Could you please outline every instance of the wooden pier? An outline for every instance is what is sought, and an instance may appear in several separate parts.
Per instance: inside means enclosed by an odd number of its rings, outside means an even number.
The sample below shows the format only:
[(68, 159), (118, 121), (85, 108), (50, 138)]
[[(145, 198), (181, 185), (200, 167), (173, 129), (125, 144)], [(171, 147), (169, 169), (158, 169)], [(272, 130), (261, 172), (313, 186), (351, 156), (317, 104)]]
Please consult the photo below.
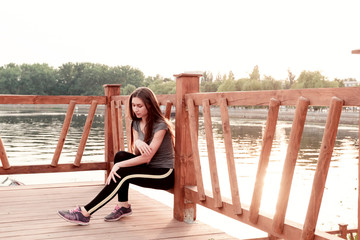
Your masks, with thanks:
[[(169, 239), (173, 238), (186, 239), (225, 239), (229, 237), (222, 232), (200, 225), (184, 225), (184, 221), (190, 222), (196, 220), (196, 206), (200, 205), (258, 229), (267, 233), (266, 239), (313, 240), (344, 239), (348, 233), (360, 233), (359, 228), (348, 230), (342, 226), (339, 231), (330, 233), (319, 231), (316, 228), (327, 177), (343, 107), (360, 107), (360, 87), (240, 92), (206, 93), (199, 93), (199, 74), (176, 74), (176, 95), (158, 95), (159, 104), (165, 106), (165, 116), (170, 117), (171, 108), (175, 106), (175, 185), (172, 191), (174, 195), (173, 207), (167, 210), (160, 206), (161, 214), (157, 216), (158, 211), (152, 211), (160, 204), (149, 201), (149, 206), (143, 202), (144, 198), (135, 192), (134, 210), (138, 215), (118, 223), (122, 227), (116, 228), (105, 225), (97, 214), (92, 220), (97, 223), (86, 231), (79, 227), (68, 226), (64, 227), (62, 222), (54, 219), (54, 214), (49, 212), (65, 207), (72, 208), (78, 197), (89, 197), (88, 192), (94, 193), (101, 186), (73, 186), (61, 185), (54, 187), (23, 187), (16, 189), (1, 190), (0, 205), (1, 210), (0, 229), (11, 234), (21, 234), (21, 229), (31, 223), (25, 232), (37, 232), (38, 238), (43, 233), (51, 239), (87, 233), (86, 237), (91, 239), (92, 234), (107, 236), (113, 233), (116, 239), (127, 230), (129, 235), (123, 239)], [(128, 106), (128, 97), (120, 94), (120, 85), (105, 85), (105, 96), (11, 96), (1, 96), (0, 104), (68, 104), (68, 109), (53, 159), (47, 165), (22, 165), (12, 166), (6, 155), (6, 144), (0, 140), (0, 157), (2, 165), (0, 175), (102, 170), (109, 172), (113, 164), (114, 153), (120, 150), (125, 150), (125, 139), (130, 136), (130, 121), (126, 114)], [(241, 201), (236, 170), (229, 117), (228, 107), (259, 106), (268, 108), (268, 115), (264, 132), (251, 203), (245, 203)], [(307, 114), (310, 106), (328, 107), (328, 113), (316, 168), (307, 209), (302, 210), (307, 213), (304, 223), (289, 222), (286, 218), (289, 197)], [(262, 199), (262, 192), (279, 113), (279, 107), (295, 107), (295, 111), (282, 173), (275, 214), (271, 215), (265, 213), (260, 207)], [(76, 157), (73, 164), (58, 163), (66, 138), (75, 104), (84, 104), (91, 105)], [(98, 104), (105, 105), (105, 161), (84, 163), (81, 160), (96, 108)], [(227, 165), (231, 199), (225, 199), (221, 193), (214, 142), (212, 131), (211, 106), (218, 106), (221, 112), (222, 132), (227, 156), (222, 163)], [(200, 108), (204, 122), (212, 189), (208, 191), (204, 189), (198, 142)], [(22, 220), (21, 207), (29, 204), (24, 216), (29, 222)], [(165, 218), (158, 225), (153, 223), (160, 219), (164, 212)], [(109, 213), (111, 206), (105, 206), (104, 211)], [(358, 209), (358, 221), (360, 221), (360, 207), (353, 206)], [(199, 233), (191, 233), (190, 228)], [(47, 221), (52, 223), (46, 227)], [(150, 215), (144, 220), (144, 215)], [(203, 226), (198, 229), (194, 226)], [(36, 220), (35, 215), (41, 219)], [(340, 178), (338, 184), (342, 184)], [(188, 231), (189, 235), (183, 234)]]
[(133, 210), (133, 214), (116, 222), (104, 222), (103, 217), (111, 212), (117, 200), (109, 203), (92, 216), (89, 226), (81, 226), (70, 224), (61, 219), (57, 214), (57, 210), (64, 209), (73, 209), (76, 203), (83, 204), (92, 199), (97, 192), (102, 188), (103, 183), (77, 183), (75, 184), (59, 184), (26, 186), (0, 187), (0, 239), (13, 240), (58, 239), (83, 239), (94, 240), (102, 239), (106, 240), (113, 239), (143, 240), (152, 239), (186, 239), (193, 240), (202, 239), (206, 240), (235, 239), (221, 230), (216, 229), (198, 221), (190, 224), (173, 219), (172, 208), (169, 207), (130, 188), (130, 197)]

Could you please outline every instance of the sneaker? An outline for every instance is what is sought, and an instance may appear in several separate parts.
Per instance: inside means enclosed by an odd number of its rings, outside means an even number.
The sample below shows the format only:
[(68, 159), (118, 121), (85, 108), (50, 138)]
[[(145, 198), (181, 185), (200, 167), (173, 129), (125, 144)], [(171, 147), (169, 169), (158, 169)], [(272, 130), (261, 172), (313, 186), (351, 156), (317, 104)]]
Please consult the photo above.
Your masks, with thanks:
[(59, 211), (58, 212), (59, 216), (68, 222), (80, 225), (88, 225), (90, 220), (90, 215), (89, 217), (85, 217), (81, 212), (81, 208), (79, 207), (78, 207), (73, 210)]
[(132, 214), (131, 206), (130, 204), (128, 208), (122, 207), (121, 208), (117, 205), (116, 205), (113, 211), (103, 219), (106, 221), (110, 221), (108, 222), (115, 221), (116, 221), (123, 217), (127, 216)]

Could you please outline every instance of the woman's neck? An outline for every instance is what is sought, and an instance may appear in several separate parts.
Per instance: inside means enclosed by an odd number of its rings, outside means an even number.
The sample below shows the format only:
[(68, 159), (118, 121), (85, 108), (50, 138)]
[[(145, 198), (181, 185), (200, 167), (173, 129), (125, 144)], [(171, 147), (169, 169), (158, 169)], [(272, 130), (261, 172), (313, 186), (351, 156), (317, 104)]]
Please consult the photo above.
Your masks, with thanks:
[(145, 133), (146, 122), (146, 118), (142, 118), (140, 121), (140, 128), (143, 133)]
[(142, 117), (140, 121), (142, 124), (146, 124), (147, 121), (145, 120), (147, 120), (146, 117)]

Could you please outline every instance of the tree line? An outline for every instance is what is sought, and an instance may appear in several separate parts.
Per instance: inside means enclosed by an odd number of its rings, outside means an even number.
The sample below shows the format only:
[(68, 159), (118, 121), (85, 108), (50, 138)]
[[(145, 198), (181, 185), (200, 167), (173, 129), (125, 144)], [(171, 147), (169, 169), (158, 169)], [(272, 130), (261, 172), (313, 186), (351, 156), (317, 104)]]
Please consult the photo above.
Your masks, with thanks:
[(260, 74), (258, 66), (255, 66), (252, 72), (245, 78), (235, 79), (234, 75), (231, 70), (228, 74), (222, 75), (218, 74), (215, 78), (211, 72), (204, 72), (201, 83), (201, 91), (206, 92), (214, 92), (237, 91), (247, 91), (270, 90), (291, 89), (314, 88), (327, 88), (344, 87), (344, 81), (351, 81), (357, 83), (356, 79), (352, 78), (342, 79), (335, 79), (332, 81), (329, 80), (318, 71), (302, 71), (297, 78), (288, 68), (288, 75), (286, 79), (280, 80), (275, 80), (272, 76), (264, 75), (262, 79), (260, 79)]
[[(47, 64), (17, 64), (11, 63), (0, 67), (0, 94), (39, 95), (104, 95), (103, 84), (121, 84), (121, 94), (125, 95), (129, 94), (138, 87), (143, 86), (149, 87), (157, 94), (174, 94), (176, 90), (176, 86), (175, 81), (169, 78), (165, 78), (159, 75), (146, 77), (142, 71), (127, 65), (111, 67), (103, 64), (89, 63), (66, 63), (57, 68), (52, 67)], [(251, 74), (246, 78), (236, 79), (232, 71), (223, 75), (219, 74), (214, 78), (212, 73), (208, 71), (204, 72), (200, 82), (200, 92), (209, 92), (240, 91), (267, 90), (298, 88), (344, 87), (344, 81), (357, 81), (354, 79), (334, 79), (334, 81), (330, 81), (319, 72), (303, 71), (298, 78), (288, 69), (288, 78), (284, 80), (276, 80), (270, 76), (264, 76), (261, 80), (258, 66), (255, 66)]]

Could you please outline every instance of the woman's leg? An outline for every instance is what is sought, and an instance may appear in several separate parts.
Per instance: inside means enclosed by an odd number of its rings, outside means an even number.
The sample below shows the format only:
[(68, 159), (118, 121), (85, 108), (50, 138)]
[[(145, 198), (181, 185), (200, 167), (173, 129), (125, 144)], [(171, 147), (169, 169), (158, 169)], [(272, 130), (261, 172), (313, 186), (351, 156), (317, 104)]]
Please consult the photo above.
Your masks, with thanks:
[[(114, 158), (114, 164), (134, 157), (137, 156), (133, 154), (128, 152), (122, 151), (121, 151), (117, 153)], [(121, 201), (122, 197), (121, 199), (119, 192), (118, 195), (118, 202), (120, 203), (120, 207), (124, 207), (128, 208), (129, 206), (128, 202), (126, 201)], [(126, 194), (124, 195), (128, 196), (128, 190), (129, 186), (125, 184), (122, 188), (123, 189), (124, 189), (121, 194)], [(126, 199), (128, 198), (127, 196)]]
[[(111, 181), (109, 185), (105, 185), (103, 189), (100, 192), (91, 202), (84, 206), (85, 211), (91, 215), (92, 214), (103, 206), (108, 202), (114, 198), (118, 190), (118, 188), (123, 187), (127, 188), (126, 187), (126, 185), (121, 187), (120, 183), (121, 179), (125, 176), (118, 171), (118, 175), (119, 174), (121, 178), (119, 179), (119, 178), (115, 176), (116, 180), (116, 184), (114, 181)], [(114, 159), (114, 163), (120, 162), (131, 158), (136, 157), (137, 156), (129, 152), (121, 151), (115, 155)], [(127, 196), (128, 192), (126, 191), (122, 191), (122, 194), (126, 194)]]
[(130, 172), (130, 170), (134, 170), (134, 174), (129, 174), (123, 178), (123, 184), (118, 193), (119, 203), (115, 207), (115, 208), (109, 215), (105, 216), (104, 221), (116, 221), (125, 216), (133, 214), (129, 203), (128, 205), (128, 193), (129, 183), (131, 183), (144, 187), (159, 189), (168, 189), (172, 187), (174, 182), (174, 174), (173, 169), (162, 169), (150, 168), (145, 165), (144, 166), (132, 168), (133, 169), (125, 168), (126, 172)]
[(132, 183), (144, 187), (152, 188), (157, 189), (168, 189), (173, 187), (174, 181), (174, 173), (173, 169), (155, 168), (150, 168), (145, 164), (137, 166), (132, 167), (120, 168), (117, 172), (121, 178), (116, 178), (116, 184), (113, 180), (109, 185), (106, 185), (102, 191), (88, 204), (84, 207), (89, 214), (93, 214), (95, 212), (103, 206), (108, 202), (117, 194), (119, 202), (128, 202), (128, 194), (129, 184)]

